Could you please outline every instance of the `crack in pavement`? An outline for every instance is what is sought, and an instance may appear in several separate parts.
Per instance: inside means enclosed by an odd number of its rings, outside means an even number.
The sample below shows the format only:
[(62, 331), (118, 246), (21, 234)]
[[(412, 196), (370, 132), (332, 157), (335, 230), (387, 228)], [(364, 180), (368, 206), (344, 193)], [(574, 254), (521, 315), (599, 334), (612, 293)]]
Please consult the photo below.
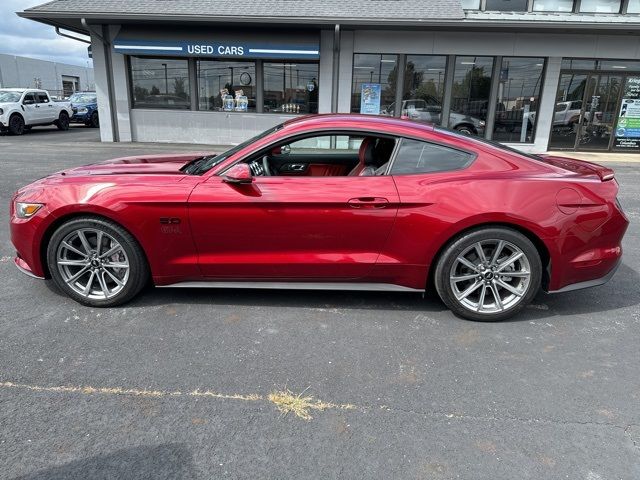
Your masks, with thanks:
[(151, 398), (186, 398), (190, 397), (270, 403), (284, 416), (290, 413), (305, 420), (312, 420), (311, 410), (323, 412), (327, 410), (356, 410), (362, 412), (384, 411), (392, 413), (397, 412), (442, 420), (463, 420), (488, 422), (492, 421), (501, 422), (514, 422), (530, 424), (541, 424), (573, 426), (577, 425), (614, 428), (622, 430), (631, 441), (636, 449), (640, 450), (640, 446), (631, 433), (631, 429), (639, 426), (634, 424), (619, 424), (608, 422), (569, 420), (564, 420), (552, 418), (531, 418), (512, 416), (478, 415), (472, 415), (456, 412), (430, 411), (421, 411), (386, 405), (356, 405), (349, 403), (337, 403), (321, 401), (310, 396), (303, 396), (307, 389), (297, 395), (287, 389), (280, 391), (274, 391), (267, 395), (255, 394), (229, 394), (221, 393), (207, 389), (203, 390), (197, 389), (191, 391), (146, 389), (113, 387), (73, 386), (43, 386), (1, 381), (0, 389), (13, 389), (47, 393), (93, 395), (136, 396)]

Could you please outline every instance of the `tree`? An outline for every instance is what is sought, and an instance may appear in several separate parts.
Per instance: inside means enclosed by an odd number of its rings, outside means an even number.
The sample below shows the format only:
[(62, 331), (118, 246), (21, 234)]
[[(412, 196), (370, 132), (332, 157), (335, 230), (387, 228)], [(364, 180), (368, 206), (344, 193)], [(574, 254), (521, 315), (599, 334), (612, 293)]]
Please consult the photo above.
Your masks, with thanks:
[(187, 93), (185, 89), (185, 82), (184, 78), (175, 78), (174, 81), (174, 92), (176, 96), (183, 98), (187, 98)]

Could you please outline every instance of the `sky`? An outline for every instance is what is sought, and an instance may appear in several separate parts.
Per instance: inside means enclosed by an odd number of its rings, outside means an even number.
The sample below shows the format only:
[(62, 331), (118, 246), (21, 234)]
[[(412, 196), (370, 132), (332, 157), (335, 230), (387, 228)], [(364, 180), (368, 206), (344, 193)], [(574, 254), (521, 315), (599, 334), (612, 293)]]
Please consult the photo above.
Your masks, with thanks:
[(82, 66), (93, 66), (87, 55), (87, 44), (58, 36), (55, 32), (54, 27), (19, 17), (14, 13), (36, 5), (44, 4), (48, 0), (0, 0), (0, 49), (0, 53), (22, 56)]

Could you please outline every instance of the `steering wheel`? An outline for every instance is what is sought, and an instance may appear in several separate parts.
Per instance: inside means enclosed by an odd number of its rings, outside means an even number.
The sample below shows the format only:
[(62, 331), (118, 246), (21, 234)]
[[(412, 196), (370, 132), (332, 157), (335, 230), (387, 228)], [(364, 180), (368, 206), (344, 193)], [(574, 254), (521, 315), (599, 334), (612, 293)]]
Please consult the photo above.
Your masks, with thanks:
[(268, 157), (266, 154), (262, 159), (262, 163), (264, 171), (264, 175), (267, 176), (272, 176), (272, 174), (269, 166)]

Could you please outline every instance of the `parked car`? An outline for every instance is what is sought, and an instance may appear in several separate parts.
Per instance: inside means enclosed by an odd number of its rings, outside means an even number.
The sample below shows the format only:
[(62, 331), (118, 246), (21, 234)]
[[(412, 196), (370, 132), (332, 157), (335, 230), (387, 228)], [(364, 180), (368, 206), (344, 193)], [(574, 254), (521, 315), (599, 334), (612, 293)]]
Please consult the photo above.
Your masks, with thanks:
[(66, 102), (54, 102), (46, 90), (32, 89), (10, 88), (0, 90), (0, 131), (6, 131), (14, 135), (20, 135), (35, 126), (55, 124), (59, 130), (68, 130), (72, 111), (70, 103)]
[(73, 114), (71, 118), (71, 123), (82, 123), (88, 126), (96, 128), (99, 127), (99, 120), (97, 100), (97, 96), (95, 92), (75, 92), (69, 99), (72, 108)]
[[(439, 124), (441, 120), (441, 114), (442, 108), (438, 100), (433, 97), (423, 99), (419, 99), (403, 100), (401, 108), (401, 117), (411, 120)], [(448, 124), (450, 128), (465, 134), (472, 135), (483, 135), (485, 128), (485, 121), (475, 117), (451, 111), (449, 115), (449, 120)], [(385, 113), (393, 116), (395, 111), (395, 101), (385, 109)]]
[(553, 126), (570, 126), (579, 123), (583, 101), (563, 101), (556, 104), (554, 115)]
[(554, 293), (603, 284), (612, 276), (622, 257), (621, 240), (629, 223), (616, 199), (618, 187), (611, 169), (591, 163), (559, 157), (527, 155), (504, 146), (429, 125), (388, 117), (360, 115), (318, 115), (297, 118), (275, 127), (219, 155), (197, 153), (127, 157), (58, 172), (20, 189), (12, 198), (10, 208), (11, 238), (17, 252), (15, 263), (25, 274), (52, 279), (63, 292), (82, 304), (101, 308), (121, 304), (135, 297), (151, 279), (156, 286), (191, 287), (288, 288), (422, 292), (434, 287), (445, 304), (461, 317), (491, 322), (513, 316), (532, 300), (540, 288)]

